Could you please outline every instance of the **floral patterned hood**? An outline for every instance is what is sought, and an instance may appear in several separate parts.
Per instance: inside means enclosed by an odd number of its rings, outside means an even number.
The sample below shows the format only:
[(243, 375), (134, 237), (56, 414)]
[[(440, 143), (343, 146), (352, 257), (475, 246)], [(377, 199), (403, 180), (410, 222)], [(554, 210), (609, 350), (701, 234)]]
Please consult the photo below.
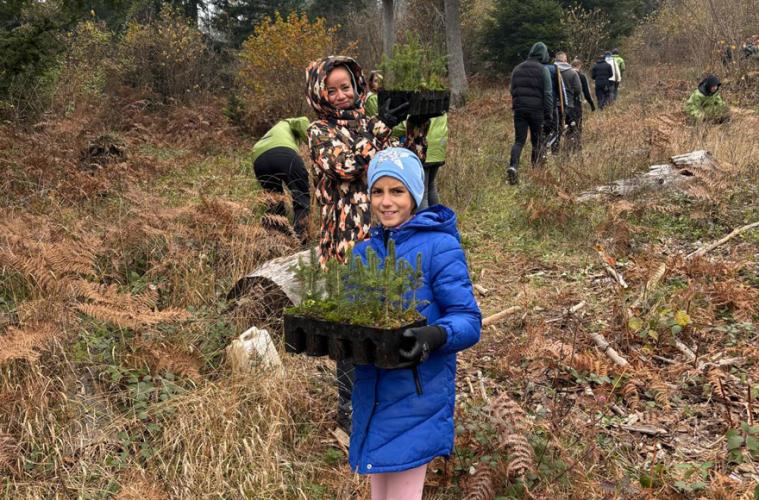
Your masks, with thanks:
[[(306, 98), (309, 104), (314, 110), (320, 119), (334, 119), (340, 121), (350, 121), (365, 117), (364, 104), (367, 96), (368, 88), (360, 65), (352, 58), (345, 56), (329, 56), (319, 60), (311, 62), (306, 70)], [(345, 66), (352, 75), (358, 105), (354, 109), (341, 110), (334, 107), (329, 103), (325, 81), (330, 71), (339, 66)]]

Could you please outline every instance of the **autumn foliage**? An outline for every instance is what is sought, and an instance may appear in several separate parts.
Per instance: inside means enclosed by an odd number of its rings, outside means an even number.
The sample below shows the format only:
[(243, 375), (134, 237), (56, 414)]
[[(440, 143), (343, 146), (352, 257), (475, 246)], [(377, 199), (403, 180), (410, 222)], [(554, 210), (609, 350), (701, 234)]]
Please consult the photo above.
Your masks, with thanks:
[(164, 7), (156, 21), (148, 24), (130, 23), (118, 49), (119, 71), (124, 83), (130, 86), (150, 90), (164, 100), (187, 98), (200, 89), (203, 79), (203, 72), (206, 49), (202, 33), (178, 12), (170, 7)]
[(336, 31), (336, 27), (328, 27), (324, 19), (318, 18), (311, 22), (305, 14), (299, 16), (293, 12), (285, 19), (277, 13), (273, 18), (267, 18), (256, 27), (253, 35), (244, 42), (239, 57), (237, 80), (241, 101), (243, 122), (255, 131), (269, 126), (282, 117), (299, 116), (307, 111), (304, 94), (305, 82), (304, 71), (309, 62), (330, 54), (334, 48), (333, 38)]

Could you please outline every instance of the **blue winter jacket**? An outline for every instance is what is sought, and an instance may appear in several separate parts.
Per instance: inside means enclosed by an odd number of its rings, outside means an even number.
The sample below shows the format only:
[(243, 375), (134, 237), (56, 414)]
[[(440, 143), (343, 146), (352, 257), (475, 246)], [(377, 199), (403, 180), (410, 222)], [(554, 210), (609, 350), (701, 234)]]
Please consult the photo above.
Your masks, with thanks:
[(387, 238), (395, 239), (397, 259), (405, 259), (415, 268), (418, 253), (422, 253), (423, 286), (417, 290), (417, 300), (426, 301), (418, 308), (431, 324), (442, 326), (447, 333), (447, 344), (430, 354), (428, 360), (417, 366), (423, 393), (417, 394), (412, 369), (385, 370), (369, 365), (356, 365), (352, 399), (353, 413), (349, 460), (352, 469), (364, 474), (407, 470), (429, 462), (437, 456), (448, 456), (453, 452), (456, 357), (456, 352), (471, 346), (480, 339), (481, 313), (474, 298), (464, 253), (461, 247), (454, 211), (438, 204), (418, 213), (406, 223), (395, 229), (372, 228), (371, 239), (358, 244), (353, 251), (366, 262), (366, 251), (369, 246), (384, 260)]

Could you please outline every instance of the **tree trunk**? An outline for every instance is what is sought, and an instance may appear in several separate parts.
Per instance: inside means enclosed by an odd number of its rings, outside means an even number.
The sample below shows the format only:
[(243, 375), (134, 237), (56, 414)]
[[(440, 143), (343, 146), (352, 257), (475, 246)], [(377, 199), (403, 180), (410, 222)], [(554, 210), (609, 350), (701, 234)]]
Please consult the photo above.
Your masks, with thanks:
[(468, 87), (465, 70), (461, 37), (461, 32), (459, 14), (459, 0), (445, 0), (446, 42), (447, 46), (449, 79), (452, 102), (454, 106), (460, 106), (465, 104)]
[(383, 14), (383, 55), (389, 58), (391, 57), (395, 38), (394, 23), (394, 4), (393, 0), (382, 0)]

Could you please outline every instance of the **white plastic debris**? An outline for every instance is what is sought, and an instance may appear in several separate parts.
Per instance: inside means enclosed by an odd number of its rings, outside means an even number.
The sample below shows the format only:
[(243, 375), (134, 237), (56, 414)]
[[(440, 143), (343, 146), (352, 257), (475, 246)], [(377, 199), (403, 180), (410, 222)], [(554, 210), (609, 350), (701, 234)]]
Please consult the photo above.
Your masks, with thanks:
[(278, 372), (283, 372), (283, 366), (280, 357), (268, 331), (265, 329), (260, 329), (256, 327), (252, 327), (243, 333), (227, 347), (227, 353), (234, 373), (239, 374), (246, 374), (262, 366), (273, 369)]

